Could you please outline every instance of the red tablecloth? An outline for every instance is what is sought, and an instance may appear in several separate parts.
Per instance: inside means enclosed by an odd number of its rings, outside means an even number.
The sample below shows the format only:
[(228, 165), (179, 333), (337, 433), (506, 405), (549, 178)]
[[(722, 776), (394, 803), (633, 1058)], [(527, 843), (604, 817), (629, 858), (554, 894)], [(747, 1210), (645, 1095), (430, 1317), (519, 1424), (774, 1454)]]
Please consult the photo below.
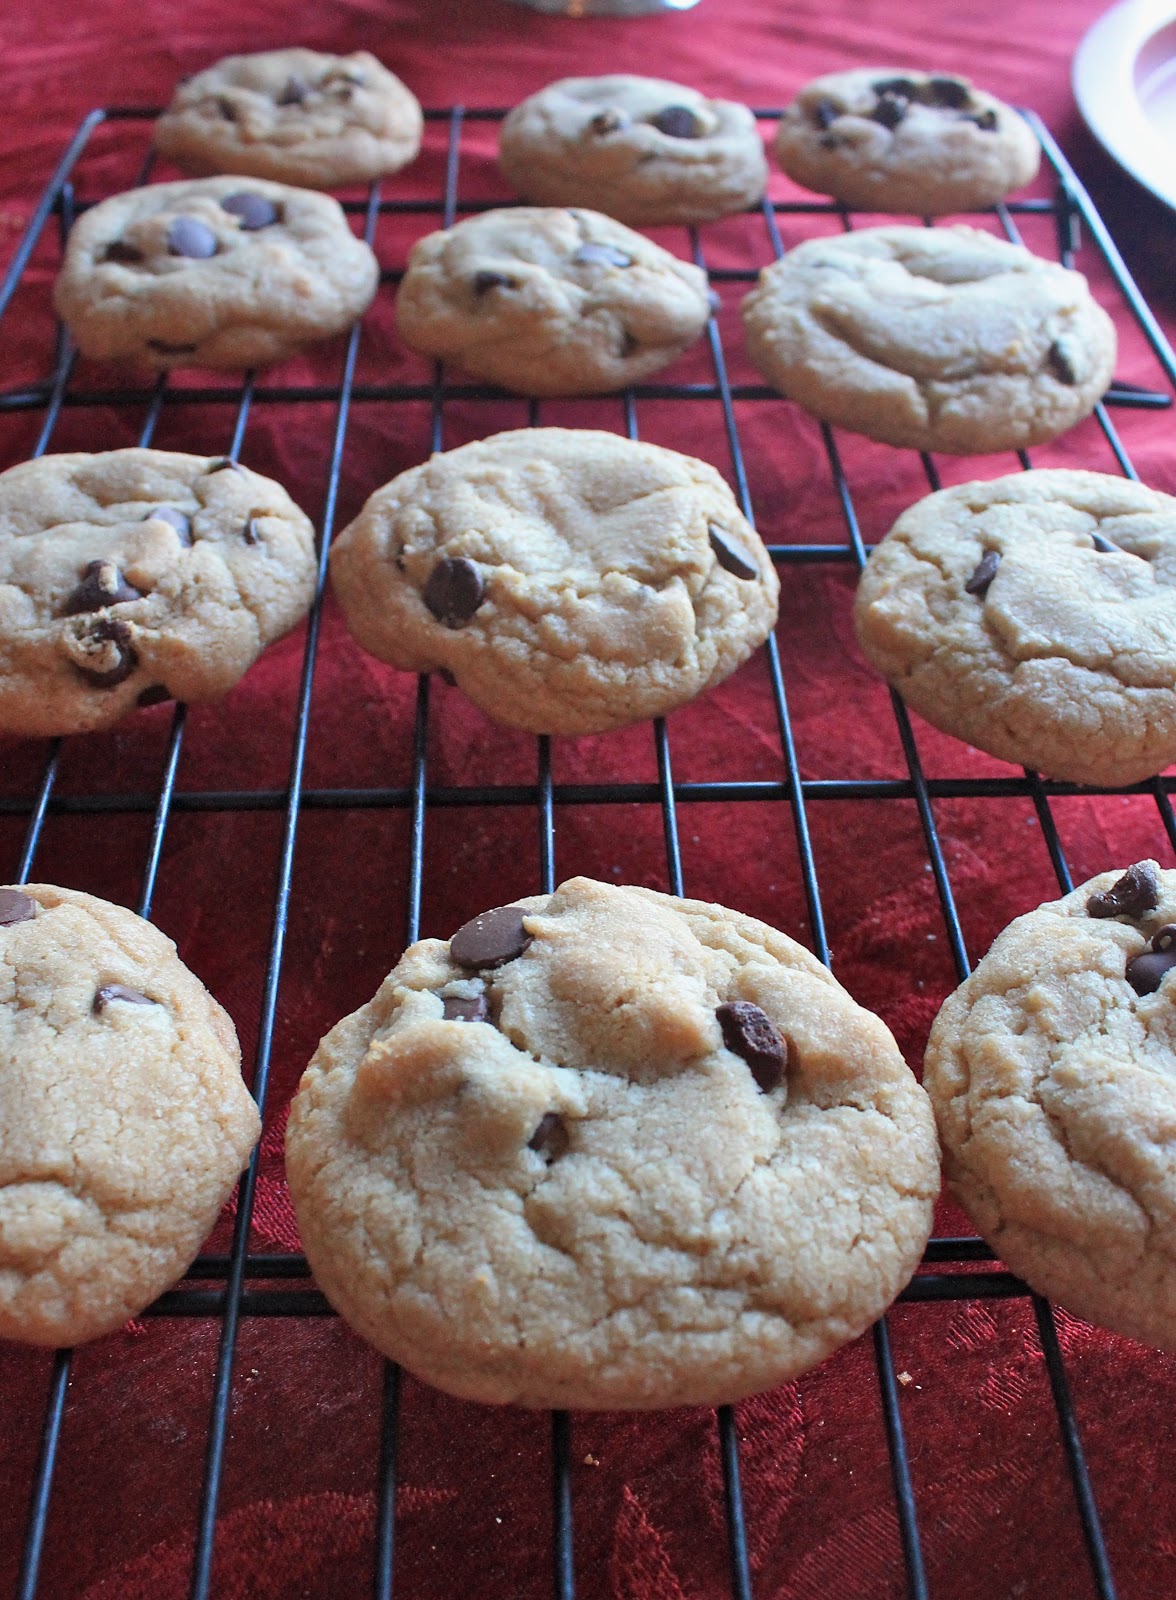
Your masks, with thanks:
[[(1097, 3), (878, 3), (874, 0), (705, 0), (694, 13), (631, 21), (564, 21), (491, 1), (291, 0), (282, 8), (98, 0), (82, 9), (8, 8), (0, 153), (0, 249), (8, 255), (73, 126), (90, 105), (160, 103), (176, 79), (224, 53), (297, 41), (332, 50), (373, 49), (431, 106), (509, 104), (558, 75), (619, 69), (651, 72), (762, 106), (780, 105), (813, 74), (854, 63), (954, 69), (1041, 113), (1090, 182), (1161, 314), (1170, 308), (1170, 215), (1119, 178), (1077, 127), (1068, 86), (1069, 58)], [(1030, 1307), (1022, 1300), (899, 1307), (890, 1323), (931, 1590), (938, 1600), (1093, 1593)], [(240, 1335), (212, 1590), (223, 1597), (325, 1600), (369, 1592), (381, 1365), (336, 1319), (245, 1320)], [(170, 1600), (187, 1592), (219, 1324), (213, 1320), (146, 1320), (76, 1356), (39, 1592), (53, 1600)], [(871, 1347), (866, 1338), (796, 1384), (738, 1407), (754, 1592), (765, 1600), (906, 1593)], [(547, 1418), (463, 1405), (405, 1380), (397, 1530), (398, 1593), (447, 1600), (458, 1593), (521, 1600), (550, 1592)], [(321, 1032), (372, 992), (404, 943), (408, 826), (404, 810), (314, 810), (299, 829), (255, 1229), (257, 1250), (297, 1248), (279, 1160), (285, 1104)], [(712, 1415), (686, 1411), (651, 1417), (584, 1416), (573, 1423), (578, 1592), (627, 1600), (703, 1600), (728, 1592), (721, 1477)], [(954, 971), (914, 804), (813, 799), (808, 812), (837, 975), (891, 1025), (913, 1065)], [(1060, 1330), (1093, 1482), (1123, 1600), (1176, 1593), (1176, 1508), (1170, 1439), (1176, 1364), (1060, 1314)], [(278, 811), (181, 812), (169, 825), (153, 914), (236, 1018), (250, 1071), (257, 1042), (281, 825)], [(906, 769), (885, 693), (852, 644), (850, 567), (789, 568), (778, 633), (804, 777), (902, 777)], [(311, 718), (306, 782), (312, 789), (406, 784), (411, 770), (414, 683), (360, 655), (328, 602)], [(725, 901), (809, 940), (793, 826), (786, 805), (680, 805), (686, 893)], [(935, 812), (972, 957), (1007, 921), (1056, 891), (1041, 831), (1028, 799), (937, 801)], [(190, 715), (178, 789), (281, 789), (288, 779), (303, 631), (272, 650), (223, 706)], [(535, 889), (539, 868), (534, 810), (518, 807), (428, 813), (422, 932), (443, 935), (478, 909)], [(778, 542), (845, 541), (817, 428), (781, 400), (738, 407), (760, 529)], [(675, 778), (779, 778), (784, 770), (763, 660), (670, 722)], [(32, 875), (136, 903), (151, 820), (139, 814), (50, 817)], [(15, 1582), (50, 1360), (43, 1353), (0, 1350), (0, 1593)], [(555, 869), (667, 887), (659, 810), (559, 808)], [(534, 782), (534, 742), (492, 727), (438, 683), (428, 751), (431, 784)], [(1075, 879), (1147, 855), (1171, 858), (1150, 798), (1070, 798), (1053, 807)], [(164, 757), (170, 708), (155, 707), (109, 735), (68, 742), (58, 792), (155, 793)], [(245, 434), (244, 459), (280, 477), (315, 516), (324, 503), (333, 409), (257, 405)], [(356, 403), (341, 480), (339, 526), (375, 487), (429, 450), (428, 406)], [(841, 442), (867, 539), (927, 488), (916, 458), (844, 436)], [(1, 332), (4, 387), (47, 369), (47, 305), (55, 248), (45, 244)], [(649, 727), (555, 747), (556, 782), (657, 778)], [(642, 405), (641, 433), (731, 468), (717, 403)], [(78, 174), (83, 199), (132, 184), (146, 145), (146, 123), (100, 131)], [(66, 411), (51, 447), (103, 448), (136, 440), (141, 408)], [(1176, 489), (1168, 415), (1117, 414), (1143, 478)], [(395, 341), (384, 290), (359, 355), (361, 382), (427, 374)], [(229, 444), (229, 408), (167, 408), (156, 443), (215, 452)], [(762, 222), (740, 218), (703, 232), (710, 262), (755, 265), (769, 258)], [(493, 128), (472, 123), (462, 144), (462, 193), (506, 197), (493, 169)], [(920, 725), (922, 759), (937, 777), (1009, 770)], [(524, 422), (525, 407), (507, 402), (453, 407), (446, 445)], [(386, 187), (396, 197), (438, 192), (446, 129), (434, 123), (421, 161)], [(1093, 422), (1034, 458), (1114, 470)], [(5, 792), (33, 792), (45, 746), (7, 743), (0, 754)], [(618, 403), (546, 405), (544, 421), (620, 427)], [(29, 452), (40, 418), (17, 414), (0, 423), (4, 466)], [(383, 220), (377, 249), (390, 267), (429, 219)], [(1121, 376), (1155, 387), (1160, 375), (1125, 321)], [(726, 289), (722, 325), (735, 380), (754, 379), (740, 351), (736, 289)], [(1007, 459), (941, 463), (946, 482), (1014, 470)], [(305, 372), (332, 381), (343, 357), (340, 346), (315, 354)], [(17, 862), (24, 823), (0, 822), (3, 862)], [(707, 377), (706, 353), (692, 353), (672, 376)], [(1050, 250), (1049, 225), (1027, 226), (1028, 243)], [(785, 219), (789, 242), (818, 224)], [(941, 1231), (967, 1227), (946, 1205)]]

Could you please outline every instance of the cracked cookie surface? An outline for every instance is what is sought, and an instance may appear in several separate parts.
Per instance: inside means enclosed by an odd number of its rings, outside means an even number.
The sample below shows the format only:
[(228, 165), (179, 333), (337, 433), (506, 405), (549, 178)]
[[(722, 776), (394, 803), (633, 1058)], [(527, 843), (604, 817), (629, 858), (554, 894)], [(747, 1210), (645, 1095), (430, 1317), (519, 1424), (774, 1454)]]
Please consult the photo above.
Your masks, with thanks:
[(138, 448), (95, 454), (74, 453), (41, 457), (0, 473), (0, 732), (30, 735), (62, 734), (107, 728), (135, 706), (172, 698), (190, 701), (217, 699), (229, 691), (267, 645), (293, 627), (308, 610), (314, 593), (316, 565), (313, 527), (279, 484), (228, 460)]
[(396, 301), (397, 325), (406, 343), (425, 354), (456, 362), (473, 374), (527, 395), (586, 394), (620, 389), (664, 367), (701, 334), (711, 313), (706, 273), (608, 217), (593, 211), (558, 208), (498, 208), (427, 236), (414, 245)]
[(82, 893), (36, 883), (0, 892), (0, 1337), (49, 1346), (66, 1346), (116, 1330), (182, 1276), (214, 1223), (260, 1131), (256, 1107), (240, 1076), (240, 1053), (232, 1021), (178, 957), (170, 939), (128, 910)]
[(1134, 962), (1175, 933), (1166, 927), (1176, 918), (1176, 873), (1146, 861), (1131, 871), (1156, 891), (1138, 896), (1115, 916), (1105, 897), (1123, 871), (1108, 872), (1013, 922), (939, 1013), (929, 1039), (925, 1076), (944, 1144), (946, 1176), (979, 1230), (1006, 1264), (1039, 1292), (1082, 1317), (1171, 1351), (1176, 1345), (1176, 979), (1145, 993)]
[(472, 700), (498, 721), (537, 732), (568, 734), (599, 732), (669, 711), (730, 675), (766, 637), (775, 622), (779, 585), (771, 560), (719, 473), (705, 463), (663, 448), (592, 430), (526, 429), (500, 434), (433, 457), (377, 491), (331, 549), (331, 578), (354, 638), (375, 656), (407, 671), (447, 670)]
[(894, 225), (804, 242), (761, 272), (759, 284), (742, 303), (749, 354), (767, 380), (815, 416), (892, 445), (969, 455), (1024, 447), (1052, 439), (1088, 415), (1111, 383), (1117, 348), (1114, 325), (1094, 300), (1082, 275), (971, 227), (919, 228)]
[(774, 145), (781, 168), (798, 183), (859, 210), (910, 212), (924, 217), (987, 208), (1034, 178), (1041, 152), (1033, 130), (1015, 110), (958, 76), (880, 68), (826, 74), (806, 85), (781, 117)]
[(184, 170), (197, 175), (232, 173), (323, 189), (371, 181), (406, 166), (418, 153), (423, 125), (421, 106), (406, 86), (367, 51), (338, 56), (302, 48), (229, 56), (178, 85), (170, 105), (155, 125), (154, 146)]
[(84, 356), (162, 370), (177, 367), (237, 368), (274, 363), (311, 343), (342, 332), (368, 307), (376, 290), (379, 267), (370, 248), (352, 233), (340, 205), (328, 196), (259, 179), (230, 176), (152, 185), (116, 195), (87, 210), (73, 226), (54, 292), (55, 306)]
[(929, 1231), (940, 1178), (931, 1109), (882, 1022), (856, 1004), (808, 951), (764, 924), (721, 907), (580, 878), (467, 925), (449, 941), (427, 940), (410, 947), (371, 1002), (328, 1033), (304, 1076), (287, 1125), (287, 1169), (304, 1245), (318, 1280), (340, 1312), (377, 1347), (442, 1389), (479, 1400), (542, 1406), (639, 1407), (728, 1402), (794, 1377), (866, 1328), (910, 1279)]
[(762, 198), (767, 178), (766, 156), (752, 113), (740, 103), (707, 99), (696, 91), (673, 82), (630, 75), (560, 79), (512, 109), (502, 126), (499, 160), (504, 175), (525, 199), (546, 205), (586, 205), (634, 226), (708, 221), (755, 205)]
[(1116, 786), (1151, 777), (1176, 759), (1176, 499), (1120, 477), (1055, 468), (940, 490), (907, 510), (872, 554), (859, 583), (853, 620), (866, 657), (930, 723), (1006, 760), (1079, 783)]

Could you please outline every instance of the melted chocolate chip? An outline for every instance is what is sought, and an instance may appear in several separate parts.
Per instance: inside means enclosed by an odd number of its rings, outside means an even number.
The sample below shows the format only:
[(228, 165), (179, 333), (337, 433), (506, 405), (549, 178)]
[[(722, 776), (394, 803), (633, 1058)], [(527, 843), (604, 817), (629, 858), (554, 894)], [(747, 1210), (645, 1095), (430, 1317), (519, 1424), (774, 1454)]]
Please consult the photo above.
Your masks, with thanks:
[(623, 360), (628, 359), (634, 355), (640, 347), (640, 341), (627, 329), (623, 328), (618, 352), (619, 358)]
[(1126, 980), (1140, 997), (1158, 991), (1166, 973), (1176, 966), (1176, 948), (1163, 951), (1145, 951), (1127, 963), (1125, 973)]
[(422, 591), (422, 599), (433, 616), (447, 627), (456, 628), (469, 620), (482, 604), (485, 594), (484, 581), (476, 565), (464, 557), (442, 559), (433, 569)]
[(998, 127), (997, 113), (991, 108), (980, 113), (968, 116), (963, 119), (972, 122), (982, 131), (996, 131)]
[(147, 707), (169, 701), (173, 698), (171, 693), (164, 685), (151, 685), (142, 690), (138, 696), (136, 702), (139, 707)]
[(902, 98), (908, 100), (913, 100), (919, 97), (919, 88), (915, 81), (909, 78), (902, 76), (874, 82), (871, 87), (876, 96), (889, 96)]
[(237, 462), (228, 456), (210, 459), (205, 470), (207, 476), (227, 470), (241, 470)]
[(972, 102), (971, 92), (967, 84), (956, 78), (944, 76), (937, 76), (929, 79), (918, 92), (917, 98), (926, 104), (956, 110), (966, 109)]
[(1047, 354), (1047, 362), (1057, 380), (1068, 386), (1075, 386), (1078, 381), (1078, 376), (1069, 347), (1063, 340), (1054, 340), (1049, 347)]
[(691, 108), (685, 106), (671, 105), (660, 110), (648, 120), (650, 124), (669, 137), (684, 139), (693, 139), (702, 137), (705, 131), (703, 122)]
[(111, 984), (98, 989), (93, 1002), (94, 1014), (101, 1014), (111, 1002), (120, 1001), (137, 1005), (155, 1005), (159, 1003), (137, 990), (121, 984)]
[(114, 262), (127, 265), (141, 263), (145, 258), (142, 250), (130, 243), (122, 240), (114, 240), (106, 248), (102, 257), (103, 262)]
[(457, 681), (455, 676), (450, 669), (443, 667), (439, 667), (438, 673), (442, 680), (451, 687), (457, 687)]
[(310, 87), (300, 75), (292, 75), (287, 81), (275, 103), (280, 106), (301, 105), (310, 94)]
[(127, 582), (116, 564), (105, 560), (95, 560), (88, 563), (82, 579), (67, 600), (63, 615), (71, 615), (95, 612), (117, 604), (141, 598), (142, 592)]
[(524, 910), (516, 905), (510, 905), (485, 912), (467, 922), (455, 933), (450, 942), (450, 958), (461, 966), (481, 969), (496, 968), (519, 957), (529, 946), (533, 939), (523, 927)]
[(528, 1142), (528, 1148), (540, 1154), (549, 1166), (563, 1155), (569, 1147), (569, 1136), (562, 1117), (557, 1112), (547, 1112), (541, 1119), (534, 1133)]
[(820, 138), (818, 142), (821, 148), (829, 151), (844, 147), (850, 142), (839, 135), (831, 133), (826, 133)]
[(736, 1001), (720, 1005), (716, 1012), (725, 1046), (747, 1063), (758, 1086), (767, 1093), (782, 1081), (787, 1063), (788, 1051), (783, 1039), (769, 1018), (758, 1006), (746, 1001)]
[(10, 925), (34, 918), (37, 903), (30, 897), (16, 889), (2, 888), (0, 892), (0, 926)]
[(168, 229), (167, 244), (169, 253), (176, 256), (195, 259), (205, 259), (217, 254), (218, 244), (216, 236), (206, 224), (195, 218), (181, 216), (173, 221)]
[(188, 546), (192, 544), (191, 523), (190, 518), (184, 513), (176, 508), (167, 505), (157, 507), (148, 513), (144, 520), (156, 519), (168, 523), (176, 532), (182, 545)]
[(893, 130), (903, 121), (907, 113), (909, 101), (902, 97), (888, 94), (880, 97), (877, 104), (869, 114), (872, 119), (888, 129)]
[(133, 674), (138, 664), (138, 656), (132, 645), (130, 628), (122, 620), (104, 617), (97, 620), (88, 631), (87, 639), (95, 647), (95, 655), (108, 654), (100, 648), (106, 645), (113, 646), (111, 666), (104, 668), (89, 668), (74, 663), (82, 677), (93, 686), (100, 688), (110, 688), (122, 683)]
[(722, 568), (736, 577), (745, 580), (754, 579), (757, 575), (757, 569), (744, 552), (730, 538), (724, 531), (713, 524), (708, 524), (709, 543), (717, 561)]
[(616, 247), (605, 243), (587, 242), (579, 247), (570, 258), (574, 264), (596, 264), (613, 266), (621, 268), (633, 265), (633, 257)]
[(606, 108), (592, 117), (587, 125), (589, 130), (596, 135), (604, 135), (621, 130), (629, 125), (630, 120), (626, 113), (618, 109), (612, 108)]
[(816, 102), (812, 110), (812, 118), (815, 126), (823, 131), (828, 129), (831, 125), (842, 113), (840, 108), (830, 98), (823, 97)]
[(486, 1021), (488, 1015), (488, 1007), (484, 994), (471, 999), (466, 999), (455, 997), (446, 997), (443, 1001), (443, 1020), (466, 1022)]
[(1101, 553), (1120, 553), (1119, 547), (1098, 533), (1092, 533), (1091, 538), (1095, 550)]
[(236, 122), (236, 108), (234, 104), (224, 96), (217, 97), (217, 109), (222, 118), (230, 122)]
[(984, 596), (996, 576), (1001, 557), (999, 552), (993, 549), (985, 551), (971, 576), (964, 585), (966, 593), (980, 597)]
[(1086, 899), (1086, 913), (1093, 918), (1106, 918), (1124, 916), (1137, 919), (1157, 906), (1159, 897), (1159, 886), (1154, 868), (1146, 861), (1132, 866), (1106, 890), (1096, 892)]
[(241, 229), (245, 231), (255, 231), (272, 225), (280, 220), (280, 209), (271, 201), (258, 193), (249, 191), (238, 191), (224, 198), (219, 204), (224, 211), (238, 218)]
[(474, 293), (479, 296), (494, 288), (502, 287), (514, 289), (518, 287), (518, 281), (506, 274), (491, 270), (483, 270), (476, 273), (473, 282)]

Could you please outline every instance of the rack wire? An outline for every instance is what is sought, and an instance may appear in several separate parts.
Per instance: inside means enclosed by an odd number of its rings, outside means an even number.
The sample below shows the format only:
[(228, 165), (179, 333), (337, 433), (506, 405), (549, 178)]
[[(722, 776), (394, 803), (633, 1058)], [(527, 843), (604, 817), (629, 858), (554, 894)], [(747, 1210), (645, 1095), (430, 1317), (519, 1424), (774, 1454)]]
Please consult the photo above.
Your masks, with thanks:
[[(419, 937), (427, 819), (431, 809), (527, 806), (536, 817), (540, 888), (549, 892), (556, 884), (555, 818), (558, 807), (644, 804), (661, 812), (669, 889), (686, 892), (679, 838), (679, 809), (703, 802), (778, 802), (790, 816), (815, 953), (828, 963), (830, 951), (809, 823), (809, 806), (831, 800), (907, 800), (915, 804), (954, 967), (961, 980), (971, 965), (934, 811), (948, 799), (1025, 797), (1032, 802), (1060, 890), (1073, 885), (1050, 805), (1056, 797), (1087, 792), (1026, 770), (1022, 777), (928, 778), (910, 720), (899, 697), (890, 697), (908, 775), (901, 779), (825, 779), (801, 777), (777, 639), (765, 645), (782, 777), (777, 780), (675, 781), (667, 724), (654, 721), (657, 782), (554, 783), (550, 739), (537, 739), (534, 783), (431, 784), (427, 767), (430, 679), (418, 680), (410, 782), (403, 786), (318, 788), (304, 784), (322, 593), (353, 406), (370, 401), (429, 404), (433, 448), (444, 448), (446, 407), (457, 401), (501, 398), (493, 387), (451, 381), (438, 366), (430, 383), (357, 382), (361, 326), (350, 333), (337, 380), (290, 386), (258, 382), (250, 372), (242, 382), (176, 390), (167, 380), (116, 388), (81, 387), (74, 382), (74, 351), (60, 329), (45, 380), (0, 391), (0, 416), (32, 411), (43, 417), (34, 454), (48, 450), (63, 411), (110, 406), (143, 410), (140, 445), (150, 445), (165, 409), (197, 404), (232, 409), (227, 455), (236, 460), (255, 405), (329, 403), (335, 412), (319, 541), (318, 594), (306, 634), (287, 780), (282, 788), (187, 790), (176, 787), (187, 712), (176, 707), (155, 792), (58, 794), (61, 740), (53, 741), (33, 794), (0, 799), (0, 814), (28, 819), (13, 882), (29, 879), (48, 817), (150, 815), (152, 825), (136, 909), (149, 918), (170, 821), (182, 813), (275, 812), (283, 819), (268, 954), (250, 1087), (265, 1112), (300, 818), (310, 812), (403, 811), (409, 818), (405, 943)], [(332, 1316), (302, 1256), (252, 1252), (249, 1243), (258, 1172), (257, 1151), (239, 1189), (230, 1249), (198, 1257), (183, 1285), (161, 1296), (147, 1315), (215, 1319), (220, 1329), (190, 1580), (192, 1600), (214, 1593), (213, 1557), (239, 1330), (243, 1318)], [(1052, 1310), (1020, 1281), (997, 1267), (982, 1240), (950, 1237), (931, 1240), (920, 1271), (901, 1298), (907, 1303), (1030, 1297), (1094, 1590), (1104, 1600), (1116, 1594)], [(1159, 392), (1116, 383), (1097, 410), (1097, 421), (1119, 471), (1136, 476), (1110, 409), (1171, 406), (1176, 359), (1085, 191), (1041, 122), (1028, 112), (1052, 174), (1053, 196), (998, 206), (995, 215), (1009, 240), (1020, 240), (1018, 217), (1037, 215), (1054, 219), (1059, 259), (1071, 265), (1084, 228), (1159, 365), (1166, 386)], [(718, 323), (712, 318), (707, 335), (713, 377), (707, 383), (638, 385), (622, 397), (625, 433), (638, 437), (638, 407), (648, 400), (718, 401), (737, 499), (751, 522), (755, 514), (735, 410), (736, 402), (786, 403), (766, 385), (731, 383)], [(908, 1594), (921, 1600), (929, 1593), (886, 1317), (873, 1327), (872, 1346)], [(32, 215), (0, 291), (3, 317), (52, 218), (63, 242), (81, 202), (74, 194), (73, 172), (99, 126), (156, 116), (149, 108), (94, 110), (81, 123)], [(31, 1600), (37, 1594), (71, 1372), (71, 1351), (60, 1351), (52, 1364), (16, 1595)], [(426, 113), (446, 134), (444, 193), (429, 201), (387, 199), (374, 186), (365, 201), (350, 203), (370, 244), (382, 214), (418, 214), (433, 226), (496, 203), (460, 199), (458, 177), (463, 129), (468, 122), (496, 122), (504, 111), (456, 108)], [(386, 1362), (375, 1478), (376, 1528), (372, 1592), (381, 1600), (395, 1593), (400, 1372)], [(834, 429), (821, 425), (821, 440), (844, 528), (843, 543), (769, 545), (782, 568), (829, 563), (861, 567), (869, 553)], [(571, 1457), (573, 1423), (565, 1412), (551, 1416), (552, 1589), (558, 1600), (572, 1600), (576, 1590)], [(715, 1415), (725, 1501), (731, 1596), (751, 1600), (752, 1586), (735, 1410), (725, 1405)], [(778, 217), (830, 216), (848, 230), (855, 219), (833, 202), (764, 202), (761, 211), (770, 257), (784, 254)], [(1176, 850), (1171, 776), (1125, 789), (1096, 792), (1151, 795), (1166, 842)], [(753, 282), (756, 269), (712, 270), (716, 282)], [(701, 233), (689, 231), (693, 260), (708, 265)], [(921, 456), (928, 489), (940, 487), (935, 461)], [(541, 407), (532, 401), (528, 420), (539, 423)]]

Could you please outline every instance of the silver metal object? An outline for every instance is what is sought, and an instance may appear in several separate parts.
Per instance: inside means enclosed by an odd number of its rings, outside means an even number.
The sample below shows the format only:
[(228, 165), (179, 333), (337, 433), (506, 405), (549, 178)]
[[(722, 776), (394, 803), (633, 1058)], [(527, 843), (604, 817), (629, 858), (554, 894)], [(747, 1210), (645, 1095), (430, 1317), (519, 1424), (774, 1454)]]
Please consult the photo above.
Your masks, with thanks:
[(621, 16), (634, 16), (691, 9), (699, 0), (514, 0), (514, 2), (542, 12), (577, 17), (604, 15)]

